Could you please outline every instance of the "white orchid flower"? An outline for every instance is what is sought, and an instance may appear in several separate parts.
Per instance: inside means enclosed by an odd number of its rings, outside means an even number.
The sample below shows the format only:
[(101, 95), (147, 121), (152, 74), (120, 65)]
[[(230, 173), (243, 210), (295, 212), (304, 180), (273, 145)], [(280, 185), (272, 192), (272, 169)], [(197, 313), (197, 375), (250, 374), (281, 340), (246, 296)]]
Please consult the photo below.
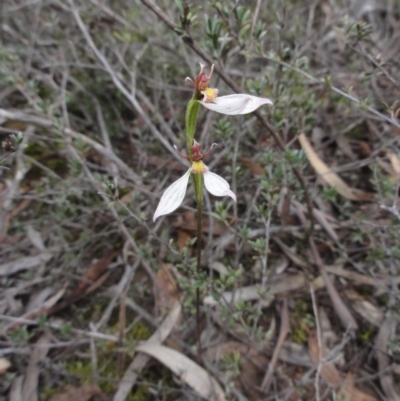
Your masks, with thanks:
[(211, 66), (210, 73), (208, 76), (204, 72), (204, 65), (200, 63), (201, 70), (195, 81), (188, 77), (186, 79), (195, 89), (201, 99), (199, 102), (205, 107), (216, 112), (228, 115), (238, 115), (251, 113), (262, 105), (266, 104), (273, 105), (273, 103), (270, 99), (244, 94), (235, 94), (224, 96), (218, 96), (218, 89), (208, 87), (214, 69), (214, 65)]
[(206, 165), (201, 161), (194, 161), (188, 171), (180, 178), (168, 187), (163, 194), (153, 217), (153, 222), (159, 217), (170, 213), (177, 209), (181, 204), (184, 198), (186, 192), (190, 174), (202, 174), (204, 178), (204, 185), (208, 192), (215, 196), (221, 197), (226, 196), (230, 196), (236, 203), (236, 196), (230, 189), (229, 183), (225, 179), (210, 171)]
[(203, 106), (213, 111), (224, 114), (229, 115), (239, 115), (246, 114), (250, 113), (254, 111), (262, 105), (267, 104), (272, 105), (273, 103), (270, 99), (266, 98), (262, 98), (250, 95), (244, 94), (231, 94), (233, 95), (222, 96), (220, 97), (216, 96), (213, 100), (209, 100), (210, 98), (206, 96), (200, 102)]

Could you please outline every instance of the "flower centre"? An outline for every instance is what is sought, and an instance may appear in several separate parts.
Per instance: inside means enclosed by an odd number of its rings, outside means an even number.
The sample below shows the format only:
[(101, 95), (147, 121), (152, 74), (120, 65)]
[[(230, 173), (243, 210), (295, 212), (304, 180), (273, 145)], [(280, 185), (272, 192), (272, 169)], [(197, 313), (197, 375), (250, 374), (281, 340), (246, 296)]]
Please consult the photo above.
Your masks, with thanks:
[(218, 90), (214, 88), (206, 88), (205, 90), (201, 91), (201, 93), (203, 96), (203, 97), (202, 101), (206, 103), (212, 103), (217, 96), (218, 94)]
[(202, 161), (194, 161), (192, 164), (192, 173), (195, 174), (203, 174), (206, 170), (207, 172), (207, 168)]

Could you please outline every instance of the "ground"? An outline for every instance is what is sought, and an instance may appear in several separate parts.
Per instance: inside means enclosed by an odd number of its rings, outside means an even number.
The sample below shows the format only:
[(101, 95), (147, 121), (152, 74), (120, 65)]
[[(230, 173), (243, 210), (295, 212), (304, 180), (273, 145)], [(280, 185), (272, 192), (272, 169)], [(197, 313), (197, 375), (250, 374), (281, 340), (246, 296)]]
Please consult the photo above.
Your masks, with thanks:
[[(344, 400), (348, 401), (399, 400), (400, 204), (398, 199), (400, 182), (400, 74), (399, 43), (400, 5), (399, 1), (279, 0), (184, 1), (116, 0), (4, 0), (0, 6), (0, 133), (2, 145), (0, 163), (0, 401), (177, 400)], [(188, 164), (175, 149), (186, 155), (185, 110), (194, 92), (186, 77), (197, 78), (201, 62), (207, 74), (216, 65), (209, 87), (218, 88), (220, 96), (241, 93), (269, 98), (274, 102), (246, 115), (223, 115), (200, 106), (195, 137), (205, 151), (217, 143), (203, 161), (213, 172), (225, 178), (238, 200), (204, 194), (201, 235), (197, 233), (196, 204), (191, 181), (181, 207), (153, 222), (153, 215), (164, 190), (187, 171)]]

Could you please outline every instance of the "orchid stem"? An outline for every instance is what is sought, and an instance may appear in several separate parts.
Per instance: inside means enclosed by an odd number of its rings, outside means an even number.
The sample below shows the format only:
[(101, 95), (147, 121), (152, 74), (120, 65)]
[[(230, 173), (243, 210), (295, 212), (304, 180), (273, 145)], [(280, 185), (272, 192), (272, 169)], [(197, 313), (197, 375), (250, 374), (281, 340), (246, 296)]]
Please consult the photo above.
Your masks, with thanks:
[(196, 95), (189, 101), (186, 111), (186, 135), (188, 154), (190, 160), (191, 158), (191, 149), (193, 145), (196, 128), (197, 119), (199, 107), (199, 103), (196, 99)]
[(203, 197), (203, 179), (202, 174), (192, 174), (192, 177), (195, 191), (195, 195), (197, 206), (197, 232), (196, 265), (196, 280), (198, 283), (196, 290), (196, 331), (199, 363), (201, 363), (202, 359), (201, 333), (200, 326), (200, 302), (201, 294), (200, 287), (199, 283), (201, 282), (200, 276), (201, 272), (201, 262), (202, 240), (202, 219)]
[[(203, 195), (203, 179), (201, 174), (192, 174), (192, 179), (194, 186), (196, 202), (197, 202), (197, 239), (196, 262), (196, 281), (200, 282), (201, 267), (202, 235), (202, 217)], [(199, 104), (198, 99), (199, 93), (195, 92), (192, 98), (187, 105), (185, 123), (186, 121), (186, 138), (189, 161), (192, 163), (192, 149), (194, 142), (194, 137), (196, 129), (197, 118), (199, 109)], [(196, 298), (195, 302), (196, 306), (196, 331), (198, 355), (198, 362), (201, 363), (202, 359), (201, 331), (200, 326), (200, 301), (201, 295), (200, 286), (198, 283), (196, 290)]]
[[(202, 209), (203, 205), (202, 202), (202, 198), (197, 201), (197, 240), (196, 263), (196, 270), (197, 276), (200, 276), (201, 270), (201, 262), (202, 240)], [(202, 360), (202, 346), (201, 341), (200, 318), (200, 289), (199, 285), (196, 289), (196, 324), (197, 340), (198, 358), (200, 364)]]

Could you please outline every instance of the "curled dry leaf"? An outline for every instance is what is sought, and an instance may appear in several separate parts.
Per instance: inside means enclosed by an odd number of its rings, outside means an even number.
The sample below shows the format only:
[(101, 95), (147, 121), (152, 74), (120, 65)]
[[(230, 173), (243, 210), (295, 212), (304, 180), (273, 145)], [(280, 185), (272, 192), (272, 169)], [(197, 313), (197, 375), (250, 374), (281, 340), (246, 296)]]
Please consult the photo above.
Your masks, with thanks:
[[(121, 380), (117, 391), (114, 396), (113, 401), (125, 401), (128, 395), (135, 383), (140, 373), (148, 363), (150, 357), (144, 354), (139, 354), (135, 356), (133, 360), (125, 372)], [(176, 325), (177, 321), (180, 319), (181, 311), (181, 305), (178, 301), (170, 311), (156, 331), (146, 342), (146, 344), (159, 344), (165, 341)]]
[(393, 401), (400, 401), (400, 387), (394, 378), (393, 373), (387, 370), (391, 363), (389, 352), (389, 342), (394, 338), (394, 334), (398, 323), (396, 315), (391, 314), (386, 317), (380, 326), (378, 334), (376, 338), (376, 342), (375, 346), (379, 369), (381, 386), (388, 400)]
[(319, 368), (320, 375), (330, 386), (334, 388), (338, 388), (341, 382), (340, 374), (339, 373), (335, 366), (331, 363), (322, 362), (323, 359), (326, 353), (325, 349), (320, 349), (317, 339), (316, 331), (310, 333), (308, 345), (309, 345), (309, 351), (311, 359), (315, 365), (320, 365), (320, 370)]
[(283, 344), (279, 355), (279, 359), (285, 362), (295, 365), (307, 367), (309, 368), (313, 366), (313, 362), (311, 360), (309, 352), (305, 346), (292, 342), (287, 341)]
[(341, 195), (347, 199), (355, 201), (371, 201), (375, 197), (374, 194), (363, 191), (358, 189), (352, 188), (345, 183), (336, 173), (332, 172), (328, 165), (323, 162), (312, 147), (309, 141), (304, 133), (299, 134), (299, 141), (310, 163), (316, 171), (319, 176), (329, 185), (333, 188)]
[(178, 229), (178, 234), (177, 245), (179, 252), (182, 252), (183, 250), (187, 245), (189, 240), (191, 240), (193, 237), (194, 236), (187, 231), (182, 229)]
[[(267, 295), (271, 296), (297, 290), (303, 287), (306, 283), (304, 274), (300, 274), (296, 275), (282, 275), (273, 279), (267, 286)], [(262, 298), (261, 285), (253, 285), (239, 288), (232, 292), (225, 292), (220, 296), (227, 304), (236, 303), (240, 301), (253, 301)], [(217, 305), (218, 301), (211, 296), (207, 296), (203, 301), (205, 305), (212, 306)]]
[(135, 349), (153, 357), (166, 366), (183, 381), (197, 392), (201, 396), (214, 401), (225, 401), (225, 396), (223, 390), (215, 379), (208, 374), (208, 372), (184, 355), (172, 349), (159, 344), (153, 344), (146, 342)]
[(354, 387), (354, 382), (353, 375), (350, 371), (346, 376), (345, 380), (344, 380), (339, 392), (338, 393), (339, 399), (343, 401), (378, 401), (377, 398), (363, 392)]
[(346, 296), (352, 303), (352, 309), (359, 313), (364, 319), (376, 327), (380, 327), (384, 319), (384, 313), (382, 309), (380, 309), (372, 303), (368, 301), (365, 297), (359, 294), (353, 290), (349, 289), (344, 292)]
[(167, 264), (162, 264), (160, 268), (157, 273), (157, 279), (156, 284), (157, 290), (156, 297), (156, 301), (158, 308), (169, 308), (171, 307), (180, 300), (180, 293), (175, 279), (171, 269), (171, 265)]
[(265, 172), (263, 167), (259, 164), (254, 162), (253, 160), (249, 158), (242, 157), (238, 159), (239, 163), (240, 163), (244, 166), (254, 175), (256, 175), (265, 176)]

